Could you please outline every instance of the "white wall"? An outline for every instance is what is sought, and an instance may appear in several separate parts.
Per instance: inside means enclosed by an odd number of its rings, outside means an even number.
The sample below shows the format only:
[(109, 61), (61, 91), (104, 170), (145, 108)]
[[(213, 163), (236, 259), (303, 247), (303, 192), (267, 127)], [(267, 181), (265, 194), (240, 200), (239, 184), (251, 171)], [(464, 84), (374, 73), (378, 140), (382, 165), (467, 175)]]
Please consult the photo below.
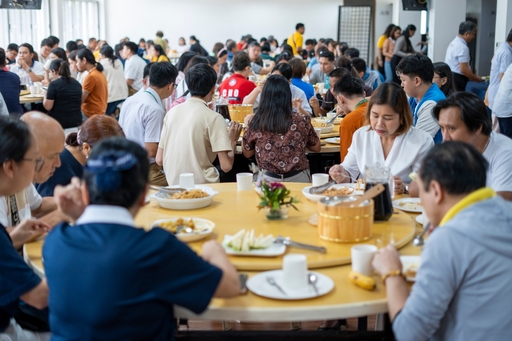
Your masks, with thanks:
[(461, 22), (465, 21), (466, 15), (466, 0), (452, 0), (448, 1), (444, 0), (431, 0), (429, 3), (429, 45), (428, 54), (433, 62), (444, 61), (447, 47), (457, 34), (459, 25)]
[(508, 34), (512, 27), (512, 0), (497, 0), (497, 15), (495, 29), (495, 40), (494, 49), (497, 49), (501, 43), (505, 42)]
[(226, 0), (197, 0), (181, 1), (171, 0), (148, 3), (140, 0), (105, 0), (106, 32), (107, 41), (112, 45), (116, 43), (123, 37), (127, 36), (133, 41), (137, 42), (142, 36), (146, 39), (153, 39), (157, 30), (162, 30), (169, 41), (172, 49), (177, 45), (179, 37), (184, 36), (188, 44), (189, 35), (195, 35), (200, 42), (209, 52), (217, 41), (224, 43), (228, 38), (238, 41), (242, 35), (251, 34), (257, 39), (273, 35), (280, 43), (295, 31), (296, 23), (301, 22), (305, 24), (306, 30), (304, 38), (337, 38), (338, 18), (338, 7), (342, 4), (342, 0), (296, 0), (292, 2), (285, 0), (268, 0), (248, 1)]

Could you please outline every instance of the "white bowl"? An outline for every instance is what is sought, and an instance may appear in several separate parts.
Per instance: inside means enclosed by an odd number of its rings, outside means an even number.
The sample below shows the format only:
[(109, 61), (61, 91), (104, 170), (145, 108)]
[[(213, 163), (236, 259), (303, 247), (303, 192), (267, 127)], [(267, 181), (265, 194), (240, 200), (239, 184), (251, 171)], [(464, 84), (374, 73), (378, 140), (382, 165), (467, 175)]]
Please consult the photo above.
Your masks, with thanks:
[[(210, 205), (214, 196), (219, 193), (210, 187), (201, 185), (196, 185), (194, 189), (200, 189), (209, 194), (209, 196), (203, 198), (189, 199), (170, 199), (158, 197), (155, 194), (151, 196), (157, 201), (161, 208), (176, 210), (189, 210), (201, 208), (206, 207)], [(169, 188), (176, 188), (180, 186), (176, 185), (174, 186), (169, 186)]]
[[(326, 195), (318, 194), (310, 194), (309, 191), (312, 186), (308, 186), (304, 188), (303, 187), (302, 193), (306, 198), (313, 202), (317, 202), (321, 200), (322, 198), (327, 197)], [(364, 192), (364, 190), (355, 190), (356, 187), (358, 185), (354, 183), (347, 183), (343, 184), (337, 184), (330, 187), (339, 188), (346, 187), (355, 189), (354, 190), (352, 193), (347, 195), (362, 195)]]
[(324, 134), (329, 133), (333, 130), (334, 126), (333, 124), (330, 124), (325, 127), (319, 127), (321, 130), (321, 134)]
[(331, 118), (337, 115), (337, 113), (335, 112), (328, 112), (326, 115), (327, 118)]
[(215, 223), (209, 220), (201, 218), (189, 217), (171, 217), (155, 221), (151, 227), (152, 228), (160, 226), (160, 224), (170, 221), (174, 222), (178, 219), (181, 218), (186, 221), (193, 219), (196, 228), (200, 232), (188, 233), (183, 233), (175, 234), (176, 238), (181, 241), (186, 243), (200, 240), (205, 238), (212, 233), (215, 226)]

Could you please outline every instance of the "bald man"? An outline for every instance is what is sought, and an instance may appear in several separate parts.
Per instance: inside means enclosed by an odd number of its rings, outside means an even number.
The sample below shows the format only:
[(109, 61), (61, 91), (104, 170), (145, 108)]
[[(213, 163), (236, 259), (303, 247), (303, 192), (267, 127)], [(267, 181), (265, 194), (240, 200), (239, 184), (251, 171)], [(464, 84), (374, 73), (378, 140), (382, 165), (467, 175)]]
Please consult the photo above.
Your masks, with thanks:
[[(63, 215), (56, 211), (57, 207), (53, 197), (41, 197), (32, 184), (24, 190), (10, 197), (0, 197), (0, 223), (6, 227), (9, 232), (16, 226), (20, 224), (24, 219), (38, 218), (52, 226), (65, 219)], [(39, 183), (44, 182), (53, 174), (56, 168), (60, 166), (60, 160), (59, 156), (63, 149), (65, 140), (63, 130), (58, 122), (49, 116), (38, 112), (29, 112), (21, 117), (21, 120), (27, 123), (31, 129), (36, 139), (39, 149), (39, 160), (35, 163), (36, 171), (34, 174), (34, 181)], [(25, 243), (37, 238), (42, 232), (38, 231), (27, 231), (23, 238), (15, 242), (15, 246), (20, 247)]]

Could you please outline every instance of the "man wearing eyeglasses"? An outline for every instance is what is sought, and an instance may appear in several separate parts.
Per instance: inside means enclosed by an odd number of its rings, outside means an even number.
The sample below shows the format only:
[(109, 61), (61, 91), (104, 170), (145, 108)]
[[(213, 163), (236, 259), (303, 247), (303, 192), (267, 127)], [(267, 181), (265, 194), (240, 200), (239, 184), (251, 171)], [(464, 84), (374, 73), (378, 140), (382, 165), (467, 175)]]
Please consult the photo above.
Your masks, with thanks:
[(322, 83), (326, 84), (326, 88), (329, 89), (328, 81), (326, 82), (329, 73), (335, 69), (334, 56), (332, 52), (324, 50), (320, 52), (318, 60), (319, 69), (313, 71), (310, 77), (310, 84)]

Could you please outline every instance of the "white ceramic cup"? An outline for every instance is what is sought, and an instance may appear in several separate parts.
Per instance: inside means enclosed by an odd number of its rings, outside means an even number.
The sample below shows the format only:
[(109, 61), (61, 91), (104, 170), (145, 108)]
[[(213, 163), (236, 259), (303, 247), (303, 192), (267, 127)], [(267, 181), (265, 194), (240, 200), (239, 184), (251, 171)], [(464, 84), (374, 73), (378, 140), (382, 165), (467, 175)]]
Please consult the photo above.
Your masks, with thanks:
[(193, 189), (195, 186), (194, 178), (194, 174), (192, 173), (184, 173), (180, 174), (179, 186), (182, 188), (189, 189)]
[(238, 191), (247, 191), (252, 190), (253, 174), (254, 173), (237, 173), (236, 175), (237, 185)]
[(312, 175), (312, 186), (320, 186), (327, 183), (329, 180), (329, 175), (324, 173), (317, 173)]
[(33, 85), (29, 87), (30, 93), (32, 95), (37, 95), (38, 93), (38, 87), (34, 85)]
[(337, 115), (337, 113), (335, 112), (328, 112), (326, 115), (327, 118), (331, 118)]
[(373, 268), (371, 264), (374, 256), (378, 249), (375, 245), (365, 244), (353, 245), (351, 249), (352, 265), (352, 270), (360, 273), (364, 275), (371, 276), (373, 273)]
[(314, 130), (317, 135), (320, 140), (321, 138), (321, 129), (319, 128), (314, 128)]
[(283, 286), (288, 289), (294, 290), (298, 289), (302, 289), (308, 285), (308, 277), (307, 259), (305, 255), (301, 254), (290, 254), (283, 257)]

